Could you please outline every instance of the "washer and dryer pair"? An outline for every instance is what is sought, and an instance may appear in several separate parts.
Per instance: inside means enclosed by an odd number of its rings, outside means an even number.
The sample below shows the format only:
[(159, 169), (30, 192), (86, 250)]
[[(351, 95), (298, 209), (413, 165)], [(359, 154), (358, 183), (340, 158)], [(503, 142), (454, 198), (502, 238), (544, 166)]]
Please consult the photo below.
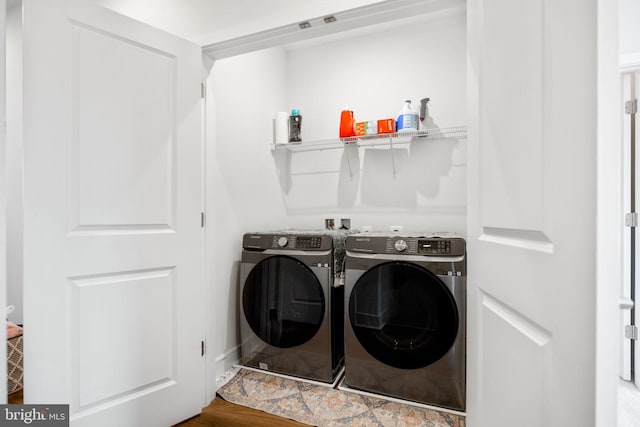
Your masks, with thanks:
[(359, 390), (464, 411), (465, 407), (465, 357), (466, 244), (463, 238), (444, 233), (397, 236), (371, 233), (351, 234), (347, 232), (297, 232), (253, 233), (244, 235), (241, 271), (241, 317), (242, 365), (328, 383), (334, 382), (344, 371), (341, 388)]

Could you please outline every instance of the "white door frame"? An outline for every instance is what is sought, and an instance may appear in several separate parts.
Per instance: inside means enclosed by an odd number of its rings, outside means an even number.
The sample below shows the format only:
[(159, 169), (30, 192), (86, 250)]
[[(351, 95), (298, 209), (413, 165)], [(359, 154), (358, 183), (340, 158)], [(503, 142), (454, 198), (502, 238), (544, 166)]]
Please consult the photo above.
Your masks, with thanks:
[[(633, 382), (637, 387), (640, 383), (640, 376), (638, 372), (640, 365), (640, 356), (638, 349), (638, 341), (627, 337), (627, 327), (637, 327), (640, 321), (638, 302), (640, 255), (640, 237), (638, 227), (627, 225), (624, 230), (624, 275), (620, 298), (620, 316), (621, 322), (619, 334), (621, 338), (620, 353), (620, 377), (624, 380)], [(640, 156), (638, 142), (637, 113), (631, 114), (624, 111), (622, 123), (622, 137), (624, 164), (624, 214), (637, 215), (640, 199), (639, 195), (640, 172), (639, 174)], [(637, 102), (640, 91), (639, 83), (640, 63), (621, 64), (622, 95), (621, 104), (626, 106), (627, 102), (633, 101)]]
[(618, 356), (618, 335), (614, 332), (619, 324), (619, 284), (622, 279), (622, 237), (620, 233), (624, 223), (620, 210), (622, 206), (622, 173), (621, 164), (623, 157), (621, 141), (619, 51), (618, 35), (619, 29), (619, 0), (597, 0), (596, 10), (597, 34), (595, 38), (597, 59), (597, 179), (597, 220), (596, 251), (595, 338), (595, 426), (602, 427), (614, 425), (617, 418)]
[[(5, 165), (6, 153), (6, 49), (6, 40), (4, 31), (6, 18), (6, 0), (0, 0), (0, 26), (3, 30), (0, 34), (0, 100), (5, 100), (0, 106), (0, 217), (0, 314), (0, 340), (6, 342), (6, 323), (5, 306), (6, 308), (7, 277), (6, 258), (7, 250), (6, 227), (7, 206), (6, 201), (6, 167)], [(7, 390), (7, 363), (0, 363), (0, 390)], [(5, 344), (0, 347), (0, 360), (5, 361), (7, 348)], [(7, 397), (6, 393), (0, 393), (0, 404), (7, 403)]]

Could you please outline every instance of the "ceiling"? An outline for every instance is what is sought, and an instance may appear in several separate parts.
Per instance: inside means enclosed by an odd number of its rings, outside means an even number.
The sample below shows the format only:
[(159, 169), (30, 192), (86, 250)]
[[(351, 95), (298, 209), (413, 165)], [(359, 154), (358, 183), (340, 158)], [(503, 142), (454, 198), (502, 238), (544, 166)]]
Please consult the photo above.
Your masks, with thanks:
[(381, 0), (177, 0), (94, 0), (99, 4), (118, 12), (195, 42), (202, 45), (210, 44), (278, 27), (294, 22), (298, 22), (344, 10), (381, 2)]

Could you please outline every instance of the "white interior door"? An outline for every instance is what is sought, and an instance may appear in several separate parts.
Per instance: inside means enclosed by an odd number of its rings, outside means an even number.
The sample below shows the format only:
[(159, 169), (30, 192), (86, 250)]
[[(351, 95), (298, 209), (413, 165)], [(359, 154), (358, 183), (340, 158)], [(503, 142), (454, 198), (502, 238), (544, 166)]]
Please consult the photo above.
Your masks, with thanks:
[(469, 96), (469, 290), (468, 347), (469, 391), (469, 426), (590, 426), (595, 424), (596, 274), (596, 90), (596, 4), (577, 7), (573, 0), (472, 0), (468, 2)]
[(201, 150), (200, 47), (85, 1), (28, 0), (24, 2), (24, 245), (25, 403), (69, 403), (72, 426), (167, 426), (199, 413), (203, 405), (202, 306)]

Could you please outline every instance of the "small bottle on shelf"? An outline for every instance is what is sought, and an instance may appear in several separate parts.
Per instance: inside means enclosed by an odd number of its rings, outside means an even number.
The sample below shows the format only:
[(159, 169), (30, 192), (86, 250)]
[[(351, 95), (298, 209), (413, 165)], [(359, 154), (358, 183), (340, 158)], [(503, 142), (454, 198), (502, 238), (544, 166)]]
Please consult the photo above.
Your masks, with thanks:
[(292, 109), (291, 114), (289, 118), (289, 142), (302, 142), (301, 135), (301, 127), (302, 117), (298, 109)]

